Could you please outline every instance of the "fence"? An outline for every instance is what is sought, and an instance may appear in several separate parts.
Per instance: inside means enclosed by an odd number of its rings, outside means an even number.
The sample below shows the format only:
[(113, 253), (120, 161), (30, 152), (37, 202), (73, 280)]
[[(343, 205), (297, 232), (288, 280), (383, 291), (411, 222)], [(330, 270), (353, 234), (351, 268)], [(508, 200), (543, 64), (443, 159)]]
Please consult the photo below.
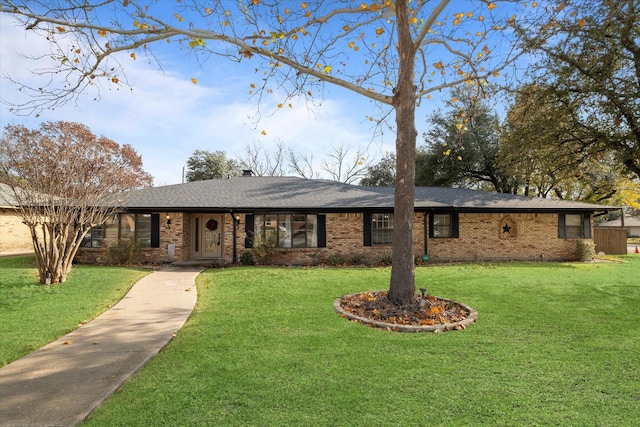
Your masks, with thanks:
[(627, 233), (626, 228), (620, 227), (594, 227), (594, 239), (596, 252), (602, 252), (613, 255), (620, 254), (627, 254), (627, 244), (626, 246)]

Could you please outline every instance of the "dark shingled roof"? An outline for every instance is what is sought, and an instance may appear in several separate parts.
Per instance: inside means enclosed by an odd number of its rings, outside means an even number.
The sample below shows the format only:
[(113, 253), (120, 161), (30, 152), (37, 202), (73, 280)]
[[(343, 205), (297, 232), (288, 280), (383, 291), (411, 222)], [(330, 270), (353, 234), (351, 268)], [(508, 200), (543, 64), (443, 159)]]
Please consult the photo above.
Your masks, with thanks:
[[(174, 211), (222, 210), (251, 211), (265, 209), (296, 210), (339, 211), (369, 209), (392, 209), (394, 204), (394, 189), (387, 187), (364, 187), (324, 180), (314, 180), (292, 177), (255, 177), (251, 176), (209, 180), (136, 190), (118, 195), (118, 204), (129, 209), (148, 209)], [(598, 211), (611, 209), (605, 206), (552, 199), (536, 199), (506, 194), (464, 189), (428, 187), (416, 187), (415, 210), (454, 209), (473, 211), (556, 211), (567, 210)]]
[(5, 208), (10, 208), (17, 207), (18, 203), (12, 190), (7, 184), (0, 183), (0, 207)]
[(539, 198), (533, 198), (509, 194), (467, 189), (435, 187), (416, 187), (416, 207), (428, 206), (433, 199), (448, 206), (463, 210), (495, 210), (504, 211), (508, 210), (521, 211), (557, 211), (568, 210), (601, 211), (613, 208), (612, 207), (594, 204), (555, 199)]

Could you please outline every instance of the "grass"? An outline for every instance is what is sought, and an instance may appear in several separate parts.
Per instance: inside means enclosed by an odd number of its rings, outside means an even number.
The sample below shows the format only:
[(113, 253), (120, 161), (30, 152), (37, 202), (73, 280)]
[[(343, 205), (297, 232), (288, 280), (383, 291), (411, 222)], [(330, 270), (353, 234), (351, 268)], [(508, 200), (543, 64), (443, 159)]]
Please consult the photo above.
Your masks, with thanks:
[(79, 323), (92, 319), (122, 298), (134, 283), (149, 272), (131, 268), (116, 268), (81, 266), (74, 266), (66, 283), (48, 286), (39, 284), (33, 256), (0, 258), (0, 346), (0, 367), (5, 365), (37, 349), (77, 328)]
[(479, 310), (479, 322), (466, 330), (435, 334), (406, 334), (373, 329), (347, 321), (333, 313), (332, 302), (337, 296), (364, 290), (386, 289), (389, 277), (389, 269), (320, 269), (240, 268), (209, 270), (198, 277), (199, 300), (192, 316), (170, 345), (90, 417), (86, 426), (154, 426), (159, 424), (187, 426), (402, 425), (484, 426), (489, 425), (637, 426), (640, 416), (640, 341), (639, 337), (640, 257), (627, 255), (624, 263), (573, 264), (533, 263), (434, 266), (416, 269), (417, 284), (433, 294), (465, 302)]

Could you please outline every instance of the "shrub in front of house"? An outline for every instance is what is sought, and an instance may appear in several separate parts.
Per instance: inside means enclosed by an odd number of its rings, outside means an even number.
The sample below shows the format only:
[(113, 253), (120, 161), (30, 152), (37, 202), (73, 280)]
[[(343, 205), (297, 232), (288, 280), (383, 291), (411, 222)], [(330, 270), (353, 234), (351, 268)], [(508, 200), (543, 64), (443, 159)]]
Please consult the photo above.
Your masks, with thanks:
[(333, 266), (342, 266), (346, 265), (348, 261), (348, 257), (342, 254), (338, 253), (332, 253), (324, 257), (323, 263), (326, 265)]
[(107, 250), (107, 263), (113, 265), (127, 265), (132, 263), (136, 255), (140, 254), (141, 250), (141, 247), (139, 243), (126, 239), (121, 239), (113, 243), (106, 242)]
[(242, 253), (240, 262), (242, 263), (240, 264), (247, 266), (256, 264), (253, 258), (253, 254), (249, 251), (246, 251)]
[(255, 253), (258, 258), (260, 264), (267, 264), (272, 256), (275, 254), (278, 248), (277, 243), (276, 234), (269, 234), (265, 237), (254, 236), (253, 247)]
[(584, 239), (580, 239), (576, 241), (577, 247), (577, 259), (584, 262), (591, 261), (595, 258), (595, 244), (592, 240)]

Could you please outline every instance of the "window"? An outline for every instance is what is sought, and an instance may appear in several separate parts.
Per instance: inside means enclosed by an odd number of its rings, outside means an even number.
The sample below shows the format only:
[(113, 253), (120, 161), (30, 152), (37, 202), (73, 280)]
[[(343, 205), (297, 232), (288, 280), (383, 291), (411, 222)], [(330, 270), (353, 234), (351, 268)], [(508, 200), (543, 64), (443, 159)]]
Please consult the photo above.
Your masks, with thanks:
[(558, 214), (558, 238), (591, 238), (591, 232), (590, 215), (586, 214)]
[(142, 247), (151, 247), (151, 231), (152, 227), (151, 214), (137, 214), (135, 220), (135, 240)]
[(393, 241), (393, 214), (371, 214), (371, 245), (391, 245)]
[[(311, 248), (320, 247), (319, 240), (319, 220), (324, 217), (319, 215), (303, 214), (267, 214), (263, 215), (255, 215), (253, 222), (253, 230), (249, 225), (246, 231), (253, 236), (266, 241), (272, 239), (277, 247), (284, 248)], [(245, 246), (252, 247), (252, 241), (247, 241)], [(249, 222), (249, 217), (252, 215), (247, 215), (247, 225)]]
[[(119, 240), (132, 240), (138, 243), (142, 247), (159, 247), (159, 215), (155, 214), (115, 214), (104, 224), (100, 226), (91, 228), (85, 237), (82, 244), (83, 247), (103, 247), (105, 242), (116, 242)], [(154, 230), (158, 236), (154, 237)], [(154, 228), (154, 221), (156, 225)]]
[(451, 220), (451, 216), (448, 214), (435, 214), (433, 220), (433, 233), (432, 237), (451, 237), (452, 233)]
[(456, 213), (438, 213), (438, 214), (429, 214), (429, 234), (431, 238), (455, 238), (459, 237), (458, 214)]
[(119, 236), (120, 240), (135, 240), (135, 214), (120, 214), (120, 232)]
[(363, 212), (363, 246), (378, 246), (391, 245), (393, 242), (393, 226), (394, 218), (392, 213), (375, 213)]
[[(104, 224), (104, 238), (105, 240), (114, 242), (118, 240), (119, 236), (119, 215), (115, 214)], [(98, 245), (102, 247), (102, 244)]]

